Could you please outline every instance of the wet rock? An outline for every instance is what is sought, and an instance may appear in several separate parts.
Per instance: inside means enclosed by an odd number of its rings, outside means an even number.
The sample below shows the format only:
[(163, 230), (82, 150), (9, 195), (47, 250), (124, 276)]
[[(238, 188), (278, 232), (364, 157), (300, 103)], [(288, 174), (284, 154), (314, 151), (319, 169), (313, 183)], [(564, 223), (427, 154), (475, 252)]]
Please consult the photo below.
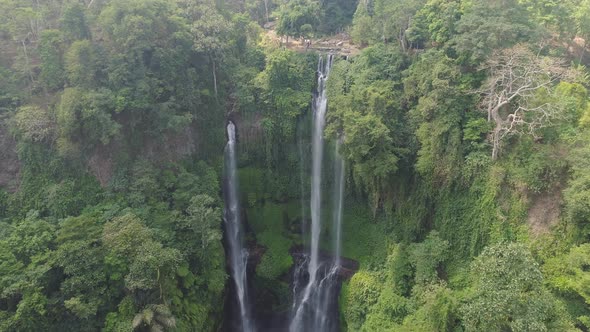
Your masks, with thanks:
[[(359, 262), (352, 259), (340, 256), (341, 266), (338, 273), (339, 277), (344, 279), (348, 279), (352, 277), (359, 269)], [(309, 249), (301, 245), (296, 245), (290, 249), (290, 253), (294, 258), (297, 256), (308, 254)], [(333, 261), (335, 257), (331, 253), (326, 251), (320, 250), (319, 255), (320, 262)]]

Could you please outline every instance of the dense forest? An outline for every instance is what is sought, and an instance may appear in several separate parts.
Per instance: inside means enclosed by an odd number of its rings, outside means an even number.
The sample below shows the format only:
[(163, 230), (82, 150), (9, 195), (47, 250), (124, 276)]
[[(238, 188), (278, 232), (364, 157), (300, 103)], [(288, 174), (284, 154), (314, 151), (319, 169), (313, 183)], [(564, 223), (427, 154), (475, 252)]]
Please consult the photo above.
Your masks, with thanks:
[[(248, 262), (250, 305), (260, 331), (283, 331), (261, 323), (289, 316), (293, 300), (294, 251), (309, 245), (302, 234), (309, 226), (311, 120), (319, 60), (332, 53), (331, 72), (326, 84), (326, 152), (337, 146), (344, 163), (344, 203), (342, 209), (342, 255), (356, 267), (341, 278), (337, 296), (339, 331), (590, 331), (590, 92), (590, 0), (0, 0), (0, 331), (233, 331), (230, 316), (234, 289), (229, 271), (224, 216), (224, 150), (228, 120), (235, 124), (240, 204)], [(328, 256), (333, 224), (322, 225), (321, 248)], [(321, 184), (326, 191), (335, 191), (334, 179)], [(327, 154), (328, 165), (336, 156)], [(332, 165), (324, 173), (337, 172)]]

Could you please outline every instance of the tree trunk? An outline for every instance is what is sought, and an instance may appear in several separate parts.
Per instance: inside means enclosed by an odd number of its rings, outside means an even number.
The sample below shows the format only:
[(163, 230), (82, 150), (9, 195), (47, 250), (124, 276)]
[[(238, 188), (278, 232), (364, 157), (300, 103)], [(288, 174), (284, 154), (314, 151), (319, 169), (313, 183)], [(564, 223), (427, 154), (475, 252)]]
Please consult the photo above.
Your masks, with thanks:
[(404, 34), (403, 29), (400, 28), (400, 33), (399, 37), (400, 41), (400, 45), (401, 47), (403, 52), (405, 53), (406, 51), (405, 37)]
[(492, 135), (492, 160), (497, 160), (499, 154), (500, 146), (500, 133), (501, 127), (496, 127), (493, 132)]
[[(493, 102), (493, 99), (491, 98), (489, 99), (487, 115), (488, 115), (487, 121), (490, 122), (491, 122), (492, 118)], [(493, 88), (494, 87), (490, 88), (490, 96), (494, 95), (493, 94)]]
[(268, 6), (268, 0), (264, 0), (265, 12), (266, 19), (266, 23), (269, 23), (269, 19)]
[(21, 40), (22, 45), (23, 47), (25, 59), (25, 63), (26, 69), (29, 75), (32, 84), (33, 82), (34, 84), (34, 78), (32, 72), (30, 68), (29, 59), (26, 45), (25, 40)]
[(501, 117), (499, 113), (501, 106), (496, 106), (498, 107), (491, 108), (489, 112), (489, 116), (493, 119), (495, 123), (495, 127), (492, 133), (492, 160), (497, 160), (500, 150), (500, 135), (504, 121)]
[(214, 87), (214, 93), (216, 100), (218, 97), (217, 78), (216, 75), (216, 65), (215, 61), (212, 56), (211, 58), (212, 66), (213, 81)]

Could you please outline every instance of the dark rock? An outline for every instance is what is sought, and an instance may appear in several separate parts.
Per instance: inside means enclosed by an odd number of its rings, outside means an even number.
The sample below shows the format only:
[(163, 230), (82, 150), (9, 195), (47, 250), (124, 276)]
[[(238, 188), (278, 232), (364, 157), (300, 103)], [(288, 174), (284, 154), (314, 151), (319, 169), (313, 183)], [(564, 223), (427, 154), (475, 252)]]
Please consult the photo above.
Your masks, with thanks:
[[(341, 266), (338, 274), (340, 278), (347, 279), (351, 278), (359, 269), (359, 263), (352, 259), (340, 256)], [(302, 245), (297, 245), (290, 248), (290, 253), (293, 257), (308, 254), (309, 250)], [(319, 255), (320, 262), (329, 261), (333, 261), (334, 257), (331, 253), (326, 251), (320, 250)]]

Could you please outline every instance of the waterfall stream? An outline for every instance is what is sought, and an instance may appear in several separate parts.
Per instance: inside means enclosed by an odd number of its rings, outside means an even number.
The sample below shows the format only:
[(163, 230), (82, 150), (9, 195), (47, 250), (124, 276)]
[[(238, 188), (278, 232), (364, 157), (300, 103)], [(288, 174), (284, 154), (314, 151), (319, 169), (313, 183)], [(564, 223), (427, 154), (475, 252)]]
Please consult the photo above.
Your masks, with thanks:
[(342, 141), (342, 137), (335, 143), (334, 164), (334, 219), (333, 228), (335, 231), (334, 247), (335, 263), (336, 266), (340, 266), (341, 262), (341, 240), (342, 232), (341, 228), (342, 224), (342, 216), (344, 192), (344, 171), (345, 163), (340, 153), (340, 149)]
[(230, 121), (227, 126), (228, 141), (225, 150), (225, 175), (227, 183), (224, 194), (226, 206), (224, 220), (227, 243), (229, 250), (230, 268), (231, 276), (235, 284), (236, 291), (239, 304), (242, 331), (246, 332), (250, 332), (254, 331), (253, 324), (251, 320), (247, 292), (247, 279), (246, 270), (248, 254), (242, 243), (243, 239), (240, 210), (238, 191), (238, 182), (236, 170), (236, 134), (235, 125)]
[[(324, 129), (326, 120), (327, 100), (326, 84), (331, 68), (333, 58), (330, 54), (326, 59), (320, 57), (318, 65), (318, 74), (317, 89), (313, 102), (312, 154), (311, 191), (310, 203), (311, 211), (311, 236), (309, 256), (301, 259), (294, 272), (294, 299), (292, 320), (288, 329), (292, 332), (336, 331), (338, 326), (337, 301), (339, 286), (337, 281), (340, 262), (340, 247), (342, 211), (344, 168), (343, 160), (339, 155), (339, 142), (336, 146), (334, 172), (335, 177), (334, 182), (333, 226), (332, 239), (335, 258), (331, 261), (320, 261), (320, 244), (322, 225), (322, 168), (324, 156)], [(303, 271), (302, 266), (307, 264), (307, 276)], [(302, 288), (302, 281), (307, 277), (307, 283)]]

